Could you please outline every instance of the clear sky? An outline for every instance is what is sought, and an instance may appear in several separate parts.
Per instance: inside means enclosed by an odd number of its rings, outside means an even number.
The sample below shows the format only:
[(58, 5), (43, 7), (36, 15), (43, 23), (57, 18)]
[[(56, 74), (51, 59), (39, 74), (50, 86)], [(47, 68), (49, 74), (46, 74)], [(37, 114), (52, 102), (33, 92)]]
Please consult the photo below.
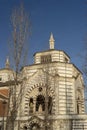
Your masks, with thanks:
[[(54, 36), (55, 42), (55, 49), (62, 50), (64, 50), (71, 58), (71, 62), (72, 62), (79, 68), (81, 68), (82, 64), (81, 61), (82, 61), (79, 55), (82, 53), (83, 53), (83, 49), (84, 39), (87, 32), (87, 23), (86, 25), (87, 17), (87, 9), (86, 0), (21, 0), (23, 1), (25, 10), (30, 14), (30, 17), (32, 25), (32, 36), (30, 37), (29, 44), (29, 64), (31, 64), (33, 60), (33, 55), (34, 53), (39, 51), (48, 50), (49, 48), (49, 41), (50, 33), (52, 32)], [(4, 67), (5, 60), (8, 55), (8, 43), (11, 31), (10, 21), (10, 17), (13, 9), (15, 6), (19, 6), (20, 2), (20, 0), (0, 0), (0, 68)]]

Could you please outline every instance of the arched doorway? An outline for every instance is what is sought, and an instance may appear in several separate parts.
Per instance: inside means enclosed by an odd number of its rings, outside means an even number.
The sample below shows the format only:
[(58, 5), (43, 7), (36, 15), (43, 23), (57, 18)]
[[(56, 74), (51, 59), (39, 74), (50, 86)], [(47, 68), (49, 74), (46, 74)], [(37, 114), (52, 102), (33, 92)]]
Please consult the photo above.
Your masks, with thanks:
[(45, 97), (42, 95), (38, 95), (36, 99), (36, 111), (38, 111), (41, 104), (42, 111), (45, 111)]

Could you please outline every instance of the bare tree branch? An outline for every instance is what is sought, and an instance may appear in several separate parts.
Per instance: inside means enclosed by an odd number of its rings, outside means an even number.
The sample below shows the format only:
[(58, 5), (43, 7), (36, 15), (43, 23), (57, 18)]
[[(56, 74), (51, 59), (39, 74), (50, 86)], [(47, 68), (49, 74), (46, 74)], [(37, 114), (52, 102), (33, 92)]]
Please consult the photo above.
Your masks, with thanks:
[[(10, 59), (12, 59), (12, 62), (15, 73), (13, 73), (14, 81), (14, 85), (10, 85), (11, 93), (9, 95), (9, 109), (8, 107), (9, 111), (8, 113), (10, 116), (10, 123), (11, 125), (10, 130), (14, 130), (14, 124), (17, 114), (17, 110), (19, 106), (21, 101), (21, 97), (18, 95), (22, 95), (22, 91), (23, 87), (22, 82), (20, 83), (19, 92), (18, 94), (17, 92), (17, 88), (19, 83), (19, 79), (18, 76), (20, 72), (21, 67), (25, 65), (26, 55), (27, 57), (28, 52), (27, 52), (29, 47), (29, 43), (27, 41), (30, 36), (30, 27), (31, 29), (30, 20), (28, 14), (26, 13), (24, 9), (23, 4), (21, 4), (20, 7), (17, 8), (17, 6), (13, 11), (11, 17), (11, 22), (12, 28), (10, 47)], [(5, 130), (9, 130), (9, 126), (5, 128), (7, 129)], [(8, 120), (8, 117), (7, 115), (7, 119)], [(9, 113), (10, 111), (10, 115)], [(7, 123), (9, 122), (7, 121)]]

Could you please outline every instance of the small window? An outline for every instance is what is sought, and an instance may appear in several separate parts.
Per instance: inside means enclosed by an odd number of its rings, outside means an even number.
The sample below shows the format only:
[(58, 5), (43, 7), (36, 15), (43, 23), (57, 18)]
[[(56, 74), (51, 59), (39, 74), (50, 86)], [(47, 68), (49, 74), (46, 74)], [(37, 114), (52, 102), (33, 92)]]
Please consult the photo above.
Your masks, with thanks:
[(36, 111), (38, 111), (41, 104), (42, 110), (43, 111), (45, 111), (45, 97), (42, 95), (38, 95), (36, 101)]
[(39, 92), (43, 91), (42, 90), (42, 87), (39, 87)]
[(79, 114), (79, 105), (77, 103), (77, 114)]
[(65, 56), (65, 62), (68, 63), (68, 60)]
[(46, 56), (41, 56), (41, 63), (48, 63), (52, 61), (51, 59), (51, 55), (44, 55)]
[(81, 107), (81, 103), (79, 98), (78, 96), (77, 103), (77, 114), (80, 114)]
[(30, 112), (31, 113), (33, 113), (33, 98), (30, 98), (29, 104)]
[[(42, 95), (38, 95), (36, 101), (36, 111), (39, 111), (39, 107), (41, 106), (42, 111), (45, 111), (45, 104), (46, 106), (45, 101), (45, 97)], [(52, 114), (52, 97), (49, 96), (48, 99), (48, 114)]]
[(52, 97), (49, 96), (48, 101), (48, 113), (51, 114), (52, 112)]

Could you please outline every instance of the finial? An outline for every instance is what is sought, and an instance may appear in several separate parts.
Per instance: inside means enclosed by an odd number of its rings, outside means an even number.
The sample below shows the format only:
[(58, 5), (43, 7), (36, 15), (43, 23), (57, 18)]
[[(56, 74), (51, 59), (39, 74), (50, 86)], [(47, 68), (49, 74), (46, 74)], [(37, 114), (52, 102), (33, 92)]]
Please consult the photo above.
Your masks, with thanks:
[(49, 41), (50, 49), (54, 49), (54, 43), (55, 41), (52, 33), (51, 33)]
[(9, 58), (7, 57), (5, 65), (5, 68), (10, 68), (10, 65)]

